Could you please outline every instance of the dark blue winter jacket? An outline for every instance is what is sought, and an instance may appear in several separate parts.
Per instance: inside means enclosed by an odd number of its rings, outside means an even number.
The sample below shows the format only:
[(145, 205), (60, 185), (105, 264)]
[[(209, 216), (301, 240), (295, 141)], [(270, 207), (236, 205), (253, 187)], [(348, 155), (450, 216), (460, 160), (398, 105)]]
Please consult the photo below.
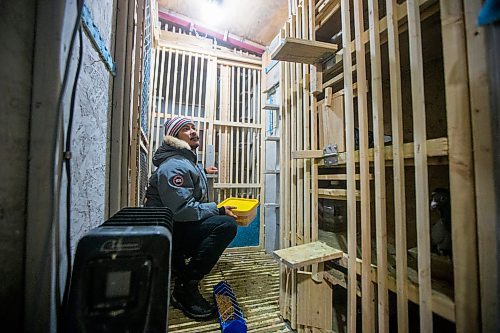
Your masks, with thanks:
[(203, 169), (197, 164), (197, 157), (186, 142), (171, 136), (165, 136), (161, 146), (156, 151), (153, 158), (153, 163), (157, 168), (149, 179), (149, 185), (146, 192), (145, 207), (168, 207), (173, 213), (173, 221), (199, 221), (215, 215), (219, 215), (219, 211), (215, 202), (208, 202), (208, 184), (206, 175)]

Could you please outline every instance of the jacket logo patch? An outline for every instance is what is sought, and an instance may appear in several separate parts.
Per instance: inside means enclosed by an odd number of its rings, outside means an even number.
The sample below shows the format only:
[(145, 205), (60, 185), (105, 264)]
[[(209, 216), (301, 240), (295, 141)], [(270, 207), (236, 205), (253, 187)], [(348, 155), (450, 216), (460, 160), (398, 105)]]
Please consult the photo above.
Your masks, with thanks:
[(172, 178), (172, 184), (179, 187), (183, 185), (184, 183), (184, 179), (182, 175), (177, 175)]

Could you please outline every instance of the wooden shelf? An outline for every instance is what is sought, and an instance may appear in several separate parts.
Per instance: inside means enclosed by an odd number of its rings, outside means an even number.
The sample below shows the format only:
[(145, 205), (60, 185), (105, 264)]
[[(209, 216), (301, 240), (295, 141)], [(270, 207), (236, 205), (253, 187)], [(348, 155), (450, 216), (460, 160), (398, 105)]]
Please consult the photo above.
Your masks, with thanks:
[(265, 104), (262, 108), (265, 110), (270, 110), (279, 111), (280, 107), (279, 105)]
[(266, 139), (264, 140), (269, 141), (280, 141), (280, 137), (278, 136), (268, 136), (264, 138)]
[(291, 268), (296, 269), (308, 265), (342, 258), (343, 254), (342, 250), (335, 249), (322, 242), (317, 241), (310, 243), (296, 246), (274, 251), (273, 254), (279, 261)]
[(321, 1), (316, 5), (317, 9), (315, 20), (315, 31), (319, 30), (323, 26), (340, 8), (340, 0), (324, 0), (326, 1)]
[[(439, 138), (427, 140), (427, 157), (440, 157), (448, 155), (448, 138)], [(309, 150), (307, 151), (296, 151), (292, 152), (292, 159), (318, 158), (323, 158), (323, 150)], [(414, 147), (413, 143), (407, 143), (403, 145), (403, 155), (406, 160), (414, 157)], [(384, 152), (385, 160), (393, 160), (393, 146), (384, 146)], [(338, 165), (344, 165), (346, 162), (346, 152), (342, 152), (338, 154)], [(368, 157), (369, 161), (374, 161), (374, 148), (370, 148), (368, 151)], [(359, 151), (355, 151), (355, 162), (359, 163)]]
[(264, 174), (268, 175), (269, 174), (279, 174), (280, 172), (280, 170), (268, 170), (264, 171)]
[(338, 45), (329, 43), (287, 37), (282, 42), (271, 54), (271, 58), (274, 60), (311, 64), (320, 63), (336, 53)]

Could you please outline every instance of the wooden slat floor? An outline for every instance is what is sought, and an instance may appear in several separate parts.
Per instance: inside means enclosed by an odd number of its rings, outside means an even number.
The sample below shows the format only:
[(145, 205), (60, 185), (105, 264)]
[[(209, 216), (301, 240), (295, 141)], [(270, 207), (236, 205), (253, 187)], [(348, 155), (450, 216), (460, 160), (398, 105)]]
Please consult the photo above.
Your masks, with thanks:
[[(243, 311), (246, 320), (249, 333), (293, 332), (282, 320), (279, 315), (279, 266), (271, 256), (260, 250), (232, 249), (224, 253), (212, 271), (201, 283), (200, 290), (206, 299), (213, 300), (213, 286), (224, 279), (230, 284)], [(216, 318), (211, 320), (198, 322), (188, 318), (180, 311), (171, 306), (169, 310), (169, 325), (168, 332), (191, 332), (195, 333), (216, 332), (221, 332), (220, 324)]]

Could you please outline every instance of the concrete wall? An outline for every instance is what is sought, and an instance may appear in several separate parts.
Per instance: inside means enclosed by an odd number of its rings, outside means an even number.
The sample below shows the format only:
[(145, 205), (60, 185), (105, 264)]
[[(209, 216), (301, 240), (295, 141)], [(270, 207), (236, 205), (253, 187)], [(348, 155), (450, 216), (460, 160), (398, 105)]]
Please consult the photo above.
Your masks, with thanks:
[(30, 105), (31, 98), (32, 64), (34, 40), (35, 0), (21, 0), (17, 1), (0, 1), (0, 132), (0, 292), (0, 312), (3, 319), (2, 323), (3, 327), (10, 327), (12, 332), (18, 332), (22, 331), (24, 295), (24, 263), (27, 179)]

